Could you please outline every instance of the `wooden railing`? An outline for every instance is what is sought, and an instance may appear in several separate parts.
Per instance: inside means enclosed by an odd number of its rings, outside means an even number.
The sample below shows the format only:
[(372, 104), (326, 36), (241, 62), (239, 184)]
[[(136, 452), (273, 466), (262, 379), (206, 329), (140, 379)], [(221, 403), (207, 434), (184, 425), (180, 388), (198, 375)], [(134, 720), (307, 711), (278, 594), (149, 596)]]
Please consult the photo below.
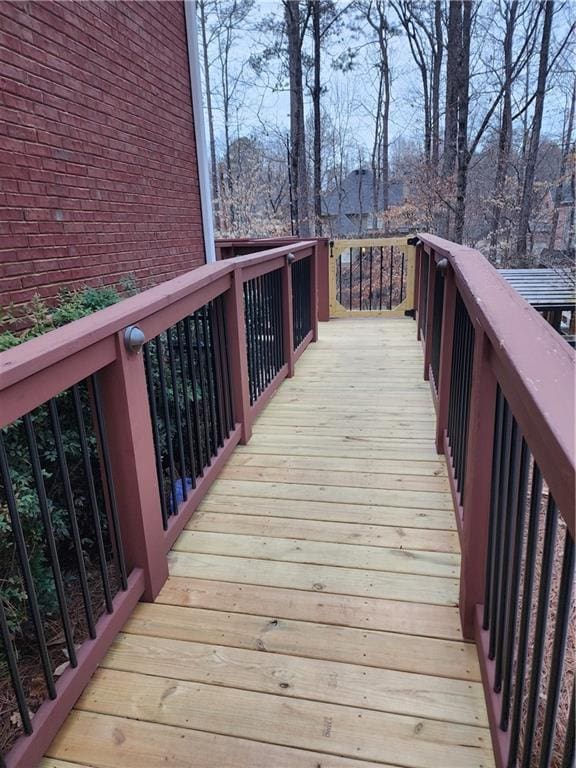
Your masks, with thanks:
[[(291, 242), (257, 253), (236, 257), (203, 267), (0, 354), (0, 512), (6, 510), (9, 528), (1, 533), (14, 538), (14, 558), (20, 570), (32, 618), (31, 631), (41, 662), (48, 697), (31, 718), (13, 631), (0, 601), (0, 627), (4, 661), (14, 687), (14, 708), (20, 712), (22, 735), (6, 757), (7, 767), (36, 765), (138, 600), (154, 600), (168, 576), (167, 553), (238, 442), (249, 441), (253, 421), (283, 379), (294, 374), (294, 361), (317, 336), (317, 277), (321, 242)], [(23, 453), (28, 486), (40, 513), (36, 524), (44, 531), (47, 564), (57, 592), (57, 615), (66, 637), (70, 663), (56, 681), (43, 624), (44, 617), (35, 577), (30, 568), (27, 534), (22, 525), (24, 500), (13, 464)], [(66, 579), (62, 578), (62, 553), (55, 538), (54, 513), (66, 516), (76, 570), (86, 617), (84, 634), (76, 635), (70, 621)], [(100, 617), (95, 615), (93, 589), (104, 592)], [(71, 449), (83, 464), (82, 473), (71, 474)], [(93, 542), (94, 556), (86, 554), (86, 536)], [(53, 475), (59, 480), (47, 491), (45, 479)], [(92, 576), (85, 571), (90, 560), (94, 563)], [(78, 509), (80, 497), (87, 507)]]
[(460, 613), (465, 636), (477, 644), (498, 768), (574, 764), (574, 595), (573, 591), (575, 482), (574, 396), (575, 353), (544, 319), (520, 297), (479, 252), (423, 233), (417, 249), (415, 300), (418, 332), (424, 348), (424, 377), (430, 381), (437, 416), (436, 449), (446, 457), (461, 543)]

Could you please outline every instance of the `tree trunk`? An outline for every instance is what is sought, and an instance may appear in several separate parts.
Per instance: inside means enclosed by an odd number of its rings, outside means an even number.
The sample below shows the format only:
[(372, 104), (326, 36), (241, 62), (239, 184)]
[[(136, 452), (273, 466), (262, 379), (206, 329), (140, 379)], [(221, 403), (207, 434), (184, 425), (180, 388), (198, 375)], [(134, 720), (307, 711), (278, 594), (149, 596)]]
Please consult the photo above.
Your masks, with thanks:
[(518, 8), (518, 0), (514, 0), (507, 8), (506, 29), (503, 46), (504, 62), (504, 87), (502, 113), (498, 147), (497, 165), (494, 192), (494, 204), (492, 209), (489, 254), (490, 259), (494, 261), (497, 255), (500, 223), (502, 210), (502, 201), (505, 189), (512, 139), (512, 87), (513, 43), (516, 19)]
[(431, 158), (431, 164), (434, 169), (438, 169), (439, 155), (440, 131), (440, 107), (439, 109), (441, 73), (443, 49), (442, 10), (440, 1), (436, 0), (435, 5), (434, 27), (435, 33), (435, 48), (433, 52), (432, 67), (432, 78), (430, 98), (431, 106), (432, 137)]
[(459, 75), (458, 71), (461, 48), (462, 26), (462, 0), (450, 0), (449, 13), (447, 47), (446, 90), (445, 117), (443, 170), (443, 176), (448, 177), (453, 174), (456, 166), (458, 123), (458, 105)]
[(468, 0), (464, 3), (462, 23), (462, 41), (459, 62), (458, 93), (458, 121), (457, 144), (457, 184), (455, 222), (455, 238), (456, 242), (462, 243), (464, 238), (467, 178), (470, 156), (468, 146), (469, 80), (471, 29), (473, 3), (472, 0)]
[(559, 212), (561, 203), (564, 184), (564, 178), (566, 174), (572, 143), (572, 135), (574, 120), (574, 116), (576, 97), (576, 79), (573, 86), (571, 101), (565, 132), (561, 162), (559, 172), (559, 182), (556, 187), (554, 201), (554, 209), (551, 228), (549, 244), (549, 251), (555, 250), (555, 244), (559, 218)]
[(209, 145), (211, 168), (211, 175), (215, 226), (217, 230), (220, 228), (220, 208), (215, 140), (210, 75), (207, 34), (206, 7), (205, 0), (201, 0), (198, 4), (200, 16), (200, 24), (202, 39), (204, 76), (205, 82), (205, 91), (209, 133)]
[(284, 0), (285, 19), (288, 47), (288, 62), (290, 89), (290, 134), (291, 150), (290, 154), (292, 182), (294, 193), (294, 209), (296, 221), (296, 234), (300, 236), (308, 236), (310, 232), (309, 219), (309, 205), (308, 182), (306, 164), (304, 111), (302, 64), (302, 43), (300, 9), (299, 0)]
[(322, 171), (321, 164), (321, 30), (320, 26), (321, 16), (321, 6), (319, 1), (312, 3), (312, 19), (314, 54), (314, 82), (312, 94), (314, 127), (313, 168), (314, 223), (316, 235), (322, 235), (322, 224), (321, 175)]
[(540, 52), (538, 78), (533, 121), (526, 161), (521, 201), (516, 247), (516, 257), (525, 257), (527, 253), (528, 235), (533, 198), (533, 190), (540, 138), (547, 79), (549, 53), (552, 21), (554, 13), (554, 0), (548, 0), (544, 5), (544, 20)]

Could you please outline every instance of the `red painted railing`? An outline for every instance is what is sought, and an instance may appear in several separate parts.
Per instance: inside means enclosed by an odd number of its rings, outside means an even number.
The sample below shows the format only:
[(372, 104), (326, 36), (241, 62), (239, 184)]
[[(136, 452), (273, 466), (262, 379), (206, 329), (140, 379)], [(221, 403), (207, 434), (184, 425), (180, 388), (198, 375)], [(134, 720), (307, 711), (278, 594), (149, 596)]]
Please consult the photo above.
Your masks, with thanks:
[[(76, 667), (69, 666), (56, 683), (56, 697), (43, 703), (32, 719), (33, 734), (21, 736), (6, 758), (7, 767), (34, 765), (40, 758), (138, 600), (154, 600), (168, 576), (167, 552), (237, 444), (249, 440), (254, 419), (284, 378), (294, 375), (294, 363), (309, 343), (317, 338), (317, 277), (321, 260), (322, 242), (291, 242), (262, 251), (207, 265), (0, 354), (0, 428), (8, 426), (79, 382), (97, 381), (106, 431), (106, 446), (112, 477), (127, 575), (126, 589), (120, 589), (113, 600), (113, 610), (104, 614), (96, 626), (96, 636), (80, 645)], [(144, 356), (126, 346), (125, 329), (132, 325), (140, 329), (146, 342), (164, 334), (163, 349), (172, 355), (176, 336), (185, 326), (177, 325), (217, 299), (219, 321), (224, 320), (230, 397), (229, 413), (233, 413), (235, 423), (175, 514), (162, 520), (157, 446), (150, 416), (149, 393)], [(272, 380), (262, 377), (263, 385), (251, 402), (246, 336), (248, 328), (267, 356), (269, 352), (263, 330), (257, 338), (245, 317), (245, 285), (252, 281), (262, 288), (265, 276), (276, 274), (277, 328), (282, 328), (279, 348), (275, 348), (277, 370)], [(307, 260), (308, 295), (300, 277), (297, 299), (292, 294), (292, 265)], [(306, 327), (299, 344), (294, 343), (293, 306), (310, 308), (298, 327)], [(255, 294), (257, 304), (262, 302), (262, 290)]]
[[(537, 765), (572, 764), (574, 721), (573, 696), (574, 656), (569, 634), (574, 612), (573, 579), (575, 486), (575, 353), (547, 322), (517, 294), (479, 252), (423, 233), (417, 251), (415, 300), (418, 332), (424, 348), (424, 377), (430, 381), (437, 417), (437, 450), (446, 456), (461, 544), (460, 611), (464, 635), (477, 644), (498, 768)], [(558, 704), (566, 709), (559, 718)]]

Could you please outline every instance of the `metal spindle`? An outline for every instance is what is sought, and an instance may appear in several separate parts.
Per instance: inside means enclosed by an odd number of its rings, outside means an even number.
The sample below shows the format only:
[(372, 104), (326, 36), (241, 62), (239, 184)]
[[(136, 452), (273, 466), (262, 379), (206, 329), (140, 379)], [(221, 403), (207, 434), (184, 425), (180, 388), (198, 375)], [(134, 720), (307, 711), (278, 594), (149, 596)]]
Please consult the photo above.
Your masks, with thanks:
[(522, 545), (524, 537), (527, 492), (530, 461), (529, 451), (525, 439), (521, 438), (519, 481), (515, 489), (515, 497), (516, 516), (513, 528), (513, 544), (512, 555), (510, 559), (509, 594), (508, 607), (504, 635), (502, 682), (502, 703), (500, 725), (502, 730), (507, 731), (509, 718), (513, 660), (516, 634), (517, 612), (520, 589), (520, 581), (522, 566)]
[(164, 360), (162, 340), (159, 334), (155, 339), (155, 345), (158, 370), (161, 401), (162, 406), (164, 427), (168, 460), (168, 470), (170, 486), (170, 497), (172, 506), (168, 514), (176, 514), (178, 506), (176, 487), (176, 475), (172, 441), (172, 429), (164, 366)]
[(363, 307), (363, 268), (362, 270), (363, 265), (362, 260), (363, 262), (363, 250), (364, 250), (361, 246), (358, 250), (359, 256), (359, 304), (358, 309), (361, 311)]
[(393, 250), (393, 246), (390, 246), (390, 258), (389, 281), (389, 304), (388, 309), (391, 310), (393, 305)]
[(81, 539), (70, 480), (69, 472), (62, 437), (56, 399), (52, 398), (48, 404), (52, 431), (54, 438), (57, 458), (65, 496), (73, 544), (77, 563), (86, 619), (89, 635), (93, 640), (96, 636), (96, 630), (87, 576)]
[(184, 407), (184, 412), (188, 445), (188, 451), (190, 466), (190, 473), (191, 485), (193, 489), (196, 487), (196, 462), (191, 412), (190, 407), (190, 400), (188, 390), (186, 372), (186, 357), (182, 327), (183, 323), (179, 321), (176, 325), (176, 329), (178, 349), (180, 380), (182, 391)]
[(149, 343), (144, 343), (144, 354), (145, 368), (153, 433), (153, 438), (156, 469), (160, 492), (161, 512), (164, 530), (167, 530), (168, 524), (168, 515), (164, 490), (164, 485), (162, 459), (158, 426), (158, 416), (156, 404), (156, 392), (154, 384), (152, 362)]
[(99, 563), (105, 600), (106, 610), (109, 614), (113, 612), (112, 596), (110, 585), (99, 510), (96, 497), (96, 493), (83, 414), (78, 384), (72, 386), (74, 407), (79, 433), (81, 450), (89, 493), (89, 499), (97, 545)]
[(372, 310), (372, 296), (373, 286), (372, 288), (373, 282), (373, 249), (374, 248), (370, 247), (369, 252), (369, 310)]
[(565, 655), (568, 643), (568, 637), (572, 592), (574, 577), (574, 542), (566, 528), (562, 566), (558, 596), (558, 606), (556, 614), (552, 655), (550, 662), (550, 675), (545, 716), (542, 737), (539, 768), (547, 768), (550, 764), (552, 753), (564, 662)]
[(72, 628), (70, 622), (63, 580), (48, 503), (35, 433), (30, 414), (28, 413), (23, 418), (27, 443), (31, 462), (32, 473), (34, 480), (44, 532), (48, 548), (48, 558), (52, 572), (55, 586), (58, 605), (71, 667), (77, 667), (77, 661)]
[(497, 541), (495, 531), (497, 524), (497, 496), (499, 485), (499, 479), (501, 467), (501, 459), (504, 409), (503, 396), (498, 385), (496, 397), (495, 419), (491, 481), (491, 496), (489, 518), (488, 543), (488, 555), (485, 579), (485, 592), (483, 616), (483, 629), (488, 631), (490, 624), (490, 613), (494, 579)]
[(0, 598), (0, 632), (13, 688), (16, 698), (23, 729), (25, 734), (30, 735), (33, 730), (26, 698), (19, 673), (16, 655), (2, 600)]
[(14, 539), (30, 612), (38, 646), (45, 680), (49, 697), (52, 699), (56, 699), (56, 689), (41, 616), (36, 592), (23, 531), (18, 511), (10, 474), (9, 466), (2, 434), (0, 430), (0, 475), (2, 479), (6, 504), (9, 513), (12, 531)]
[(383, 254), (384, 250), (383, 246), (380, 246), (380, 268), (379, 291), (379, 311), (383, 310), (382, 309), (383, 295), (383, 274), (384, 270), (383, 265)]
[(548, 609), (552, 577), (554, 545), (556, 537), (556, 533), (558, 512), (553, 497), (549, 496), (547, 508), (541, 566), (541, 571), (535, 630), (532, 649), (532, 664), (529, 684), (528, 707), (525, 722), (523, 751), (521, 764), (522, 768), (530, 768), (532, 757), (532, 750), (536, 726), (536, 714), (540, 692), (540, 680), (543, 661)]
[[(180, 405), (180, 396), (176, 371), (175, 355), (174, 354), (172, 329), (170, 326), (166, 331), (170, 374), (172, 386), (172, 397), (174, 408), (178, 455), (180, 467), (180, 478), (181, 490), (183, 501), (187, 501), (188, 495), (186, 484), (186, 479), (187, 473), (184, 446), (181, 414)], [(176, 506), (173, 513), (177, 514), (178, 510)]]
[(529, 641), (529, 630), (537, 555), (542, 491), (542, 476), (538, 465), (534, 462), (528, 518), (528, 530), (524, 566), (522, 607), (518, 635), (518, 648), (517, 655), (514, 699), (512, 715), (512, 724), (510, 731), (509, 768), (515, 768), (518, 751), (526, 675), (526, 662), (528, 657)]
[(404, 282), (405, 260), (405, 256), (404, 251), (401, 251), (401, 266), (400, 289), (400, 304), (404, 298)]
[(502, 570), (504, 557), (503, 532), (506, 516), (506, 503), (510, 463), (513, 418), (507, 403), (505, 402), (504, 434), (503, 449), (501, 456), (501, 468), (498, 492), (498, 505), (496, 509), (497, 528), (496, 533), (496, 552), (493, 590), (490, 601), (491, 605), (489, 648), (489, 657), (492, 661), (495, 657), (497, 636), (499, 631), (497, 617), (498, 619), (501, 594)]
[(210, 462), (205, 453), (201, 420), (200, 408), (198, 403), (199, 391), (192, 333), (192, 324), (193, 318), (189, 316), (184, 319), (184, 336), (187, 355), (188, 367), (188, 377), (193, 394), (192, 399), (192, 410), (194, 422), (194, 429), (198, 454), (198, 474), (201, 478), (204, 473), (204, 467)]

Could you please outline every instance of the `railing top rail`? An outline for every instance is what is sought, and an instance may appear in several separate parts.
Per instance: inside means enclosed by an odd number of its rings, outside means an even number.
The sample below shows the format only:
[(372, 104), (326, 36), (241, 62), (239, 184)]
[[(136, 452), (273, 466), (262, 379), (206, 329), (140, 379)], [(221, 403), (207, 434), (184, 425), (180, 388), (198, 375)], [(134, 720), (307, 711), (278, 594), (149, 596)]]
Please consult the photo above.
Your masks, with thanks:
[(236, 269), (261, 265), (265, 267), (268, 262), (293, 251), (297, 252), (315, 246), (315, 240), (294, 242), (256, 253), (206, 265), (128, 298), (118, 303), (0, 353), (0, 393), (32, 375), (69, 357), (113, 335), (127, 326), (140, 322), (197, 292), (219, 279), (224, 278)]
[[(467, 306), (472, 321), (483, 330), (490, 342), (493, 352), (506, 375), (508, 385), (514, 389), (536, 433), (542, 436), (541, 441), (566, 470), (563, 474), (573, 491), (575, 471), (575, 401), (576, 353), (529, 303), (520, 296), (479, 251), (424, 233), (418, 238), (436, 254), (446, 258), (453, 268), (458, 288)], [(564, 509), (566, 517), (572, 516), (572, 509)]]

